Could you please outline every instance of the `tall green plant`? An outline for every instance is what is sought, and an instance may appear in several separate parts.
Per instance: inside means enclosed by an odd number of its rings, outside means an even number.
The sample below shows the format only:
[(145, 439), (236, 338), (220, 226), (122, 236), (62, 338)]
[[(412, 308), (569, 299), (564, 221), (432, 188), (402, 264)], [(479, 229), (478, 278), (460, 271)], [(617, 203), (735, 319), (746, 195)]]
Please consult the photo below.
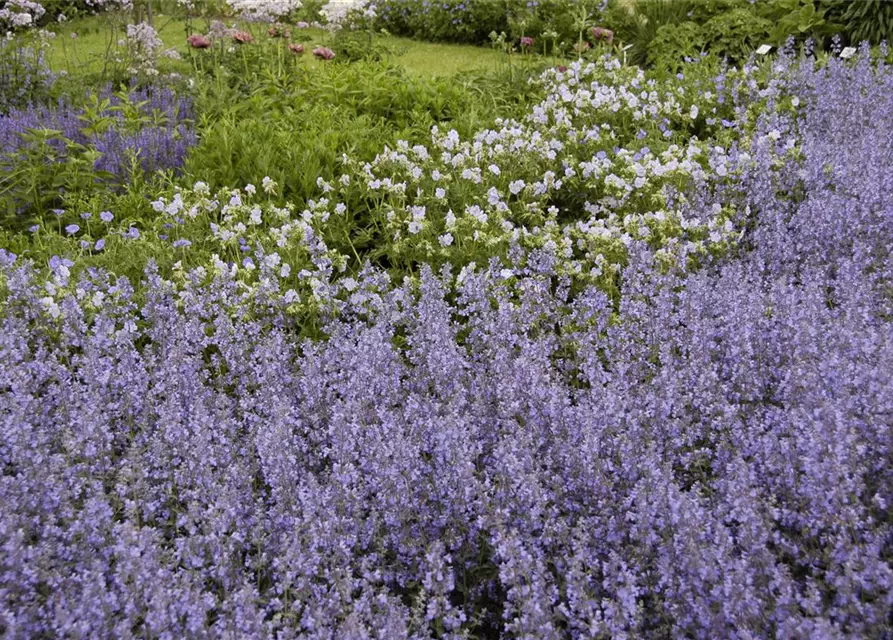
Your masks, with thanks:
[(638, 0), (634, 2), (616, 3), (610, 6), (605, 16), (605, 26), (613, 30), (618, 38), (626, 44), (632, 45), (627, 54), (630, 63), (643, 65), (647, 62), (649, 45), (656, 38), (661, 27), (667, 25), (677, 25), (689, 20), (689, 16), (696, 4), (688, 0)]
[(770, 0), (770, 1), (756, 5), (761, 16), (775, 25), (771, 31), (770, 37), (775, 43), (780, 44), (792, 37), (798, 40), (812, 39), (820, 45), (830, 36), (840, 31), (843, 25), (828, 18), (826, 7), (811, 0)]
[(851, 43), (857, 43), (866, 40), (876, 45), (885, 40), (889, 43), (893, 43), (893, 3), (888, 0), (860, 0), (862, 1), (845, 3), (845, 10), (840, 19), (843, 25), (843, 31)]

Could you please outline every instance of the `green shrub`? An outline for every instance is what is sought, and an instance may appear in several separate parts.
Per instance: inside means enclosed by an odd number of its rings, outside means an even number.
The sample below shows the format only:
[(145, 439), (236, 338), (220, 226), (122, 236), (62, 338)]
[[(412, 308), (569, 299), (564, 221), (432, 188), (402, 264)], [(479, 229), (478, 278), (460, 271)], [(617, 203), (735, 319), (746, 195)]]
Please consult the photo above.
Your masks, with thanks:
[(694, 58), (702, 51), (706, 43), (703, 29), (696, 23), (689, 21), (678, 24), (667, 24), (660, 27), (654, 38), (649, 44), (647, 56), (648, 64), (657, 69), (672, 71), (676, 71), (683, 66), (686, 58)]
[(0, 154), (0, 202), (3, 208), (0, 212), (0, 226), (12, 229), (21, 229), (34, 220), (44, 217), (55, 207), (61, 206), (63, 194), (67, 192), (90, 191), (106, 175), (93, 169), (100, 154), (95, 150), (64, 137), (59, 130), (45, 129), (32, 129), (22, 135), (24, 145), (14, 154)]
[(790, 36), (801, 42), (811, 38), (819, 47), (828, 43), (828, 37), (841, 30), (841, 25), (828, 19), (826, 15), (827, 11), (825, 7), (818, 5), (812, 0), (771, 0), (755, 5), (761, 16), (766, 19), (773, 25), (770, 35), (771, 40), (777, 44), (783, 44)]
[(589, 1), (577, 2), (562, 0), (541, 0), (532, 4), (530, 0), (508, 0), (507, 5), (510, 21), (508, 34), (515, 44), (521, 36), (534, 37), (537, 42), (535, 48), (541, 52), (544, 44), (549, 46), (548, 51), (552, 51), (552, 45), (562, 43), (569, 47), (579, 39), (579, 17), (581, 12), (588, 17), (589, 26), (598, 26), (602, 21), (601, 7), (605, 3)]
[(497, 104), (503, 114), (516, 112), (534, 90), (527, 81), (528, 75), (518, 74), (513, 81), (500, 75), (469, 75), (462, 79), (431, 80), (414, 77), (394, 65), (366, 61), (345, 65), (327, 65), (295, 69), (280, 83), (271, 74), (260, 74), (246, 87), (230, 87), (224, 79), (201, 83), (197, 105), (200, 114), (199, 143), (187, 162), (187, 172), (197, 180), (207, 181), (213, 189), (258, 181), (267, 175), (277, 181), (282, 195), (294, 201), (306, 201), (317, 189), (317, 178), (329, 181), (340, 176), (342, 154), (370, 160), (387, 145), (393, 146), (398, 138), (425, 143), (434, 124), (445, 123), (464, 132), (480, 127), (481, 120), (489, 120)]
[(625, 44), (632, 45), (627, 54), (628, 60), (634, 64), (644, 65), (647, 61), (650, 44), (655, 39), (660, 28), (666, 25), (678, 25), (689, 20), (689, 15), (696, 3), (685, 0), (639, 0), (633, 4), (618, 2), (610, 5), (604, 18), (605, 26), (615, 32), (616, 37)]
[[(516, 45), (521, 36), (530, 36), (543, 42), (549, 41), (550, 45), (560, 42), (573, 43), (579, 38), (574, 16), (582, 10), (590, 16), (594, 26), (600, 17), (599, 10), (604, 3), (599, 0), (500, 0), (440, 0), (436, 2), (423, 0), (382, 0), (375, 3), (377, 14), (375, 24), (377, 29), (384, 29), (393, 34), (428, 40), (462, 42), (481, 44), (488, 41), (490, 32), (506, 32), (508, 40)], [(551, 31), (555, 37), (545, 37)]]
[(339, 63), (352, 62), (363, 60), (373, 62), (384, 60), (390, 52), (389, 48), (373, 41), (372, 32), (356, 31), (343, 29), (336, 32), (329, 46), (336, 53), (335, 62)]
[(843, 25), (843, 31), (850, 43), (857, 43), (866, 40), (876, 45), (885, 40), (889, 43), (893, 43), (893, 3), (888, 0), (860, 0), (862, 1), (844, 3), (845, 9), (840, 19)]
[(753, 10), (739, 8), (728, 12), (721, 13), (710, 19), (703, 27), (704, 35), (708, 49), (719, 57), (728, 59), (733, 62), (740, 62), (747, 59), (753, 50), (766, 41), (773, 27), (770, 21), (755, 14)]
[(703, 24), (716, 16), (726, 12), (741, 8), (753, 8), (754, 3), (749, 0), (699, 0), (698, 2), (694, 2), (689, 9), (689, 16), (690, 20), (698, 24)]
[(486, 0), (447, 0), (442, 3), (429, 3), (422, 0), (387, 0), (377, 4), (377, 14), (376, 26), (396, 34), (428, 40), (479, 43), (485, 42), (491, 31), (505, 31), (509, 30), (506, 8), (504, 0), (490, 2)]

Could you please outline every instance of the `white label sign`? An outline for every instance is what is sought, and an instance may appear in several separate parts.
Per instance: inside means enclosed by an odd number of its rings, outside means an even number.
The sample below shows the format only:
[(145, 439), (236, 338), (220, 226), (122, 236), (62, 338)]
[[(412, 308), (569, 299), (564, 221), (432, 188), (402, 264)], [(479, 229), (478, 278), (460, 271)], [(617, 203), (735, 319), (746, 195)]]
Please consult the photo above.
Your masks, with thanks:
[(772, 48), (772, 46), (767, 44), (762, 44), (755, 52), (759, 55), (764, 55), (770, 52)]
[(846, 47), (840, 52), (840, 57), (844, 59), (848, 59), (854, 56), (857, 52), (856, 48), (852, 47)]

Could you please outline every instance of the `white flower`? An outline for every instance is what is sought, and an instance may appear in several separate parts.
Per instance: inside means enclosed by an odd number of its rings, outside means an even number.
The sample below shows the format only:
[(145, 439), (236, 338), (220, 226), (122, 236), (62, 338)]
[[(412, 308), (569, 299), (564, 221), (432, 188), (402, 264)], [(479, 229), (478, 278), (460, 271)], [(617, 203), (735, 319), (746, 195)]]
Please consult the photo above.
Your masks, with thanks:
[(259, 21), (270, 22), (274, 21), (297, 9), (301, 8), (302, 4), (301, 0), (226, 0), (235, 13), (241, 14), (246, 19)]
[(51, 317), (56, 318), (61, 317), (61, 311), (57, 303), (52, 299), (54, 298), (46, 297), (41, 299), (41, 301)]
[(283, 296), (283, 301), (290, 304), (296, 301), (299, 297), (297, 293), (294, 289), (288, 289)]

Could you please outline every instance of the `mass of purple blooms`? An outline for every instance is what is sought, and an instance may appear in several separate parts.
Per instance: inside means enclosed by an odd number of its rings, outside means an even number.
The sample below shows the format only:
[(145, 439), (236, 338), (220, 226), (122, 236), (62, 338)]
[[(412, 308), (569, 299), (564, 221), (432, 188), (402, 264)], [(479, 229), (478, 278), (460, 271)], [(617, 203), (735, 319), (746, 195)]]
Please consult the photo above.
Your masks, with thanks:
[[(556, 272), (560, 257), (541, 249), (458, 273), (422, 271), (419, 280), (394, 283), (370, 266), (356, 281), (319, 276), (326, 340), (300, 340), (272, 270), (254, 290), (195, 271), (178, 285), (149, 269), (141, 289), (101, 271), (84, 272), (75, 292), (54, 303), (37, 268), (2, 252), (6, 300), (0, 312), (0, 627), (5, 637), (624, 638), (890, 638), (893, 627), (893, 72), (862, 57), (855, 65), (838, 60), (791, 69), (784, 82), (801, 102), (796, 117), (769, 104), (737, 158), (740, 178), (727, 195), (747, 229), (738, 249), (693, 271), (681, 247), (673, 266), (633, 240), (618, 306), (597, 289), (577, 290)], [(70, 262), (54, 259), (50, 279), (59, 287), (68, 282)]]
[[(117, 183), (125, 183), (130, 177), (132, 155), (138, 158), (141, 169), (147, 173), (170, 169), (176, 171), (183, 167), (189, 149), (198, 141), (192, 125), (195, 117), (191, 98), (162, 87), (145, 87), (129, 91), (128, 99), (131, 104), (142, 104), (138, 111), (144, 116), (157, 119), (157, 124), (153, 122), (136, 124), (127, 121), (121, 111), (115, 110), (121, 101), (107, 89), (100, 94), (100, 98), (108, 98), (111, 106), (106, 115), (115, 122), (103, 133), (91, 133), (87, 131), (89, 124), (84, 118), (85, 109), (61, 102), (54, 106), (34, 106), (12, 109), (5, 115), (0, 115), (0, 154), (14, 156), (26, 143), (23, 136), (28, 130), (46, 128), (59, 131), (65, 139), (94, 149), (102, 153), (94, 165), (97, 170), (109, 172)], [(55, 143), (60, 153), (64, 151), (65, 143), (56, 139)]]

